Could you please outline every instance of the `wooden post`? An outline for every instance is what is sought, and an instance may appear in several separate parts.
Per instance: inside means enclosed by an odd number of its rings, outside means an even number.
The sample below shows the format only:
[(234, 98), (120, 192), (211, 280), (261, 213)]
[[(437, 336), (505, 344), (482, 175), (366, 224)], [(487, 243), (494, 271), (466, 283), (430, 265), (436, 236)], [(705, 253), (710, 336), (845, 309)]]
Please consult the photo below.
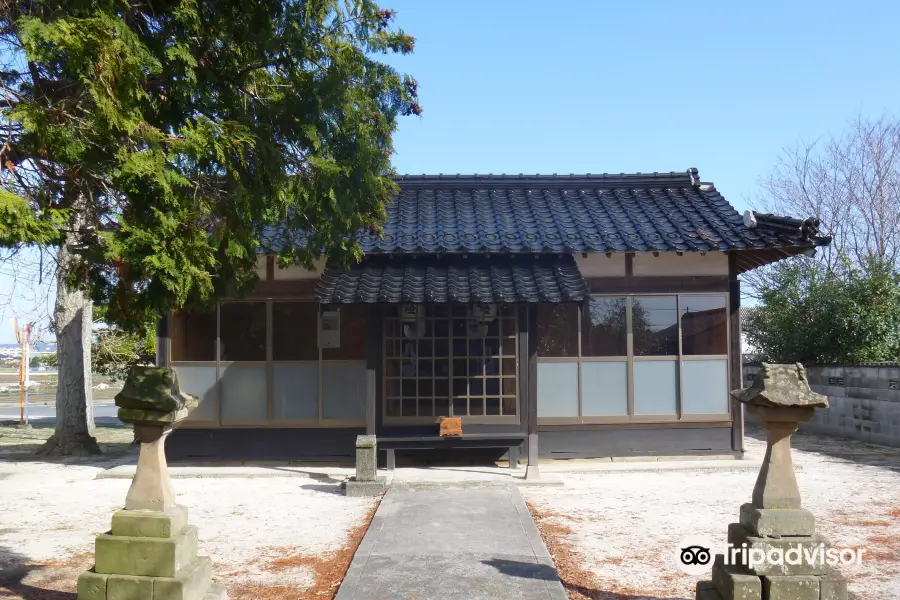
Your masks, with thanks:
[(20, 386), (20, 425), (25, 425), (25, 420), (26, 376), (28, 354), (27, 350), (28, 346), (28, 326), (22, 326), (16, 333), (17, 337), (20, 338), (21, 344), (20, 373), (19, 372)]
[(366, 401), (366, 435), (374, 436), (376, 429), (376, 374), (375, 369), (367, 368), (366, 373), (366, 393), (365, 397)]
[(526, 480), (540, 479), (537, 422), (537, 376), (536, 372), (537, 342), (536, 330), (537, 320), (537, 305), (528, 305), (526, 311), (526, 335), (528, 351), (526, 355), (528, 360), (526, 385), (527, 393), (527, 420), (526, 431), (528, 435), (528, 451), (526, 473)]
[(378, 427), (378, 371), (381, 367), (382, 355), (382, 311), (378, 305), (371, 305), (367, 314), (367, 349), (366, 354), (367, 358), (366, 375), (366, 435), (375, 435)]
[[(740, 283), (737, 276), (736, 253), (728, 253), (729, 267), (729, 305), (730, 309), (729, 322), (729, 331), (730, 339), (729, 358), (730, 390), (738, 389), (743, 387), (742, 372), (742, 355), (740, 309)], [(729, 395), (732, 411), (732, 447), (733, 451), (743, 452), (744, 432), (744, 425), (743, 404)]]
[(168, 366), (169, 362), (169, 351), (171, 335), (170, 332), (170, 321), (168, 313), (163, 313), (160, 318), (157, 324), (156, 335), (157, 339), (156, 358), (156, 366)]

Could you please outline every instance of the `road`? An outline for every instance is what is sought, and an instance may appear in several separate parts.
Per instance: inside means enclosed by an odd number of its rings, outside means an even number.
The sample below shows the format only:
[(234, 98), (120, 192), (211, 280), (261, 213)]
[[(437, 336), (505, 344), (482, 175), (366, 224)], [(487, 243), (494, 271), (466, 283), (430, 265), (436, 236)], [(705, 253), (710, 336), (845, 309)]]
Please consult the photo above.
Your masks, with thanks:
[[(109, 402), (94, 403), (94, 411), (95, 423), (112, 423), (116, 424), (120, 423), (117, 417), (117, 408), (114, 403)], [(51, 403), (46, 405), (30, 405), (28, 409), (30, 421), (55, 422), (55, 405)], [(5, 403), (0, 406), (0, 421), (19, 420), (20, 416), (20, 410), (18, 404), (7, 404)]]

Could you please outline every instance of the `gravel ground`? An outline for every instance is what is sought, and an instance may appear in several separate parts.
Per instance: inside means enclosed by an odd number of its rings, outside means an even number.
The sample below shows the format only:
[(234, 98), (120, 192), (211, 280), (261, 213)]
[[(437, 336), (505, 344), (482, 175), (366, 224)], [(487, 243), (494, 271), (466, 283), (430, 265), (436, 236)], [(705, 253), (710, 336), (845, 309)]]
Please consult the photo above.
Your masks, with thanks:
[[(560, 473), (566, 487), (521, 487), (572, 599), (692, 599), (697, 578), (678, 571), (672, 552), (686, 535), (699, 536), (724, 545), (727, 524), (737, 520), (739, 505), (749, 500), (756, 473), (725, 470), (716, 472)], [(201, 553), (213, 557), (216, 580), (227, 585), (233, 600), (295, 600), (332, 598), (377, 503), (373, 500), (347, 498), (339, 494), (337, 474), (310, 469), (310, 478), (232, 479), (177, 479), (173, 482), (180, 502), (190, 507), (190, 521), (199, 527)], [(111, 514), (122, 505), (130, 481), (126, 479), (94, 479), (99, 469), (134, 460), (135, 448), (126, 443), (129, 432), (113, 428), (97, 433), (114, 453), (102, 461), (35, 462), (23, 455), (37, 446), (49, 432), (0, 428), (0, 598), (22, 600), (74, 600), (74, 579), (92, 564), (93, 536), (108, 530)], [(863, 564), (842, 568), (855, 594), (865, 600), (900, 600), (900, 450), (798, 433), (794, 440), (798, 479), (805, 505), (818, 517), (818, 529), (838, 547), (866, 548)], [(759, 432), (750, 430), (747, 444), (749, 458), (761, 459), (764, 449)]]
[[(672, 551), (685, 536), (699, 536), (725, 547), (728, 523), (737, 522), (739, 505), (750, 500), (756, 473), (731, 471), (704, 473), (685, 472), (564, 475), (565, 488), (521, 488), (573, 600), (607, 598), (692, 599), (697, 578), (680, 572)], [(850, 580), (850, 591), (867, 600), (895, 600), (900, 598), (900, 450), (800, 433), (794, 436), (794, 462), (805, 507), (816, 515), (818, 529), (838, 548), (865, 548), (862, 564), (842, 567), (842, 571)], [(750, 458), (761, 459), (765, 449), (761, 431), (749, 430), (746, 445)]]
[[(376, 500), (348, 498), (339, 493), (338, 480), (311, 471), (310, 477), (255, 479), (178, 479), (173, 482), (179, 502), (189, 507), (189, 521), (200, 529), (200, 554), (213, 557), (215, 581), (227, 585), (232, 600), (289, 600), (332, 598), (375, 507)], [(93, 479), (100, 468), (94, 465), (20, 461), (0, 462), (0, 598), (31, 600), (74, 600), (75, 578), (93, 564), (93, 537), (108, 530), (112, 513), (122, 507), (131, 480), (119, 479)]]

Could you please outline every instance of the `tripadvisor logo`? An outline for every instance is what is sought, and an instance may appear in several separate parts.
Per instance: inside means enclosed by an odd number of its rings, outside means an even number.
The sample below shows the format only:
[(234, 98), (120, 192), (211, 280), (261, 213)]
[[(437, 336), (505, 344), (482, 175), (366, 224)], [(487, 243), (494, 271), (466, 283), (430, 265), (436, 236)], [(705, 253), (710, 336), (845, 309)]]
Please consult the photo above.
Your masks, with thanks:
[(705, 538), (693, 536), (684, 539), (674, 548), (673, 557), (675, 563), (683, 572), (697, 576), (708, 575), (716, 554), (722, 554), (725, 566), (745, 566), (751, 569), (762, 566), (794, 566), (801, 565), (838, 567), (844, 565), (861, 564), (865, 548), (843, 548), (827, 547), (824, 542), (812, 545), (805, 543), (788, 544), (783, 546), (757, 547), (749, 547), (745, 542), (739, 546), (731, 544), (716, 547)]
[(705, 538), (698, 536), (691, 536), (681, 540), (673, 549), (671, 558), (682, 571), (691, 575), (700, 576), (708, 574), (711, 568), (714, 555), (719, 552), (721, 548), (714, 548), (713, 544)]
[(757, 566), (764, 565), (781, 566), (785, 565), (794, 566), (804, 564), (813, 566), (818, 565), (825, 565), (833, 567), (861, 563), (865, 548), (843, 548), (827, 547), (824, 542), (814, 545), (800, 543), (790, 544), (785, 547), (770, 547), (766, 549), (756, 547), (750, 548), (746, 543), (736, 546), (729, 544), (725, 556), (725, 565), (745, 565), (752, 569)]

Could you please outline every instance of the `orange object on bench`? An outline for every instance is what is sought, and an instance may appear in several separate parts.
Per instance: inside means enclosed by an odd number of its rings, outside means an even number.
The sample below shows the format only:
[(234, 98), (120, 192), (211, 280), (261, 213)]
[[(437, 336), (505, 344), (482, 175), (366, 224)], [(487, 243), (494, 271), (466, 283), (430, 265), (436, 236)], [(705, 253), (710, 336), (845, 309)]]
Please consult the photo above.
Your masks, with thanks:
[(440, 436), (462, 436), (462, 425), (460, 416), (452, 418), (448, 417), (445, 417), (440, 419)]

